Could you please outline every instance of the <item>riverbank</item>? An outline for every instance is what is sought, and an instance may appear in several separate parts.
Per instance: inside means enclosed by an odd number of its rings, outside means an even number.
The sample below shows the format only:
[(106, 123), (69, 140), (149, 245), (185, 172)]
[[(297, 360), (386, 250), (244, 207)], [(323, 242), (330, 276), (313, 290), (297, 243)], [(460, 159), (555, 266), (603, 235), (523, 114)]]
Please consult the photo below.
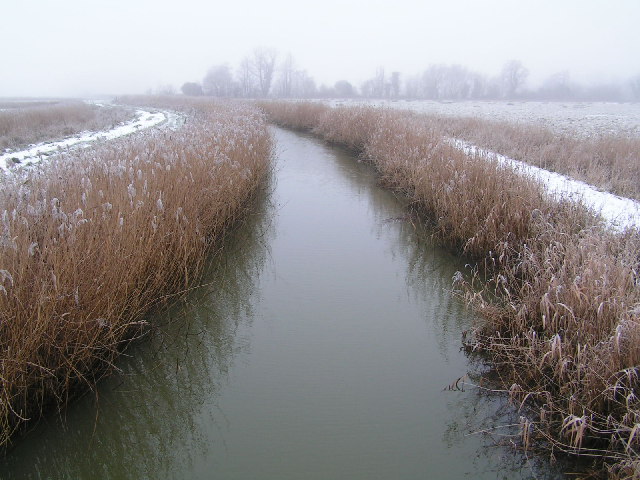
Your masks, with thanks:
[(120, 107), (113, 106), (97, 105), (77, 100), (68, 100), (64, 101), (40, 102), (4, 102), (5, 107), (14, 107), (0, 112), (0, 151), (14, 151), (23, 149), (31, 144), (55, 141), (62, 137), (68, 137), (81, 135), (89, 131), (104, 131), (133, 120), (134, 112)]
[(563, 175), (595, 187), (600, 190), (640, 201), (640, 107), (636, 104), (561, 102), (476, 102), (382, 101), (364, 100), (360, 101), (328, 102), (331, 106), (370, 106), (419, 114), (448, 136), (488, 151), (498, 152), (508, 158)]
[(466, 335), (465, 346), (471, 351), (489, 352), (505, 388), (521, 411), (522, 448), (549, 447), (552, 455), (561, 452), (593, 459), (599, 468), (608, 468), (613, 475), (630, 478), (640, 470), (639, 439), (640, 403), (637, 399), (640, 328), (640, 294), (637, 289), (640, 246), (635, 229), (614, 233), (596, 214), (573, 200), (558, 199), (546, 192), (544, 186), (493, 159), (465, 153), (449, 143), (443, 129), (415, 114), (377, 110), (369, 107), (329, 108), (315, 103), (261, 103), (273, 122), (283, 126), (311, 131), (328, 141), (355, 150), (377, 167), (383, 184), (405, 193), (434, 227), (440, 240), (473, 261), (474, 270), (455, 276), (456, 286), (487, 320)]
[[(204, 260), (215, 249), (228, 226), (243, 213), (245, 205), (262, 182), (269, 169), (272, 144), (263, 116), (252, 107), (204, 101), (173, 106), (188, 114), (188, 124), (176, 131), (155, 131), (102, 144), (98, 148), (59, 155), (29, 171), (4, 177), (0, 201), (2, 208), (0, 268), (0, 445), (6, 446), (15, 433), (46, 410), (63, 407), (78, 389), (91, 388), (100, 377), (114, 368), (113, 362), (128, 342), (147, 331), (141, 315), (163, 305), (197, 284)], [(147, 102), (143, 97), (130, 101)]]
[[(450, 289), (452, 275), (466, 263), (433, 243), (429, 230), (406, 214), (406, 200), (380, 186), (374, 169), (348, 152), (306, 135), (271, 127), (275, 153), (267, 185), (251, 203), (251, 211), (224, 238), (223, 252), (207, 263), (201, 283), (207, 285), (188, 294), (167, 311), (149, 316), (154, 326), (145, 340), (134, 345), (116, 362), (119, 370), (98, 385), (99, 399), (89, 394), (66, 410), (63, 417), (44, 420), (0, 462), (3, 480), (72, 479), (93, 478), (98, 464), (101, 478), (208, 479), (213, 471), (220, 478), (275, 480), (291, 479), (414, 480), (428, 473), (432, 478), (494, 480), (498, 471), (501, 478), (561, 480), (560, 468), (513, 451), (509, 444), (519, 433), (514, 419), (503, 395), (478, 395), (472, 389), (442, 390), (467, 371), (473, 379), (486, 369), (460, 349), (460, 331), (469, 328), (477, 317)], [(468, 435), (495, 425), (498, 417), (502, 427), (485, 434)]]

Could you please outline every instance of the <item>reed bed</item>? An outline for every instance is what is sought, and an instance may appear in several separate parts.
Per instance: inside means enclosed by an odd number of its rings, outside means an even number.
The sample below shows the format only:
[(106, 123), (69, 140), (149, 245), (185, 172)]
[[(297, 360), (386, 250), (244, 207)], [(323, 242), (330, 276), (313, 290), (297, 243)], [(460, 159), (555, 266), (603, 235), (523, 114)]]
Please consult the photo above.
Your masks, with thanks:
[(597, 136), (585, 137), (574, 135), (554, 133), (551, 129), (536, 125), (507, 123), (468, 117), (460, 117), (432, 116), (431, 121), (438, 123), (449, 136), (465, 140), (478, 146), (533, 165), (569, 176), (595, 186), (603, 190), (622, 196), (640, 200), (640, 138), (607, 132)]
[(47, 409), (64, 406), (77, 390), (91, 388), (102, 375), (114, 368), (113, 361), (127, 344), (147, 330), (142, 316), (197, 284), (205, 258), (215, 250), (227, 226), (245, 212), (246, 204), (268, 173), (272, 146), (264, 116), (252, 107), (236, 105), (219, 105), (209, 102), (181, 107), (189, 112), (187, 124), (178, 131), (157, 130), (54, 158), (36, 168), (1, 179), (0, 292), (0, 446), (6, 446), (15, 432)]
[(27, 106), (30, 104), (18, 104), (22, 107), (0, 112), (0, 151), (9, 148), (14, 149), (31, 144), (60, 138), (77, 134), (83, 131), (98, 131), (111, 128), (134, 117), (132, 111), (117, 107), (101, 107), (80, 101), (66, 101), (58, 103), (50, 103), (42, 102), (36, 106)]
[[(596, 215), (578, 203), (551, 198), (540, 184), (491, 159), (469, 155), (449, 145), (447, 127), (415, 114), (371, 108), (323, 108), (302, 103), (265, 103), (261, 106), (275, 123), (296, 127), (296, 117), (306, 118), (312, 109), (317, 120), (310, 130), (324, 139), (356, 149), (377, 168), (383, 183), (408, 195), (416, 209), (428, 220), (441, 240), (469, 258), (474, 270), (454, 277), (454, 286), (486, 319), (472, 331), (464, 333), (464, 347), (470, 352), (488, 353), (503, 386), (521, 412), (522, 448), (546, 448), (553, 456), (561, 453), (588, 458), (602, 472), (607, 471), (616, 478), (640, 478), (640, 402), (638, 388), (640, 357), (640, 242), (637, 231), (611, 233)], [(299, 127), (309, 130), (307, 119)]]

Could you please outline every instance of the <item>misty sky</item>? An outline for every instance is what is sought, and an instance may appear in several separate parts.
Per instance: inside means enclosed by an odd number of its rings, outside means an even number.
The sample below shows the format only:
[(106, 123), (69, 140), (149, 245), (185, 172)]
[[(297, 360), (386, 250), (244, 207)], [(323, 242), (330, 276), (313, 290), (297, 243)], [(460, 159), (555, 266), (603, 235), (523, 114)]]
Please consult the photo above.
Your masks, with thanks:
[(233, 68), (257, 46), (273, 47), (283, 54), (291, 52), (299, 68), (303, 68), (320, 83), (332, 84), (343, 78), (357, 84), (374, 75), (377, 66), (409, 74), (418, 73), (432, 63), (459, 63), (486, 74), (497, 74), (506, 60), (519, 58), (529, 70), (532, 85), (554, 72), (568, 70), (575, 81), (612, 81), (640, 74), (640, 0), (454, 0), (428, 1), (326, 0), (307, 2), (300, 0), (229, 1), (99, 0), (0, 0), (0, 55), (1, 61), (0, 96), (62, 96), (131, 93), (140, 93), (171, 83), (178, 89), (186, 81), (201, 81), (209, 66), (226, 62)]

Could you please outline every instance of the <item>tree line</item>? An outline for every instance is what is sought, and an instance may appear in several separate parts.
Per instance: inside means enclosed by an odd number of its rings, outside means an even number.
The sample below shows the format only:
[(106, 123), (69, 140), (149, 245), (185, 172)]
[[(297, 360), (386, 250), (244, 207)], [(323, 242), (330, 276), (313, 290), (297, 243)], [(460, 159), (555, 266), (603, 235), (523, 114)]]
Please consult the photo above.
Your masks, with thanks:
[(536, 89), (527, 86), (529, 71), (519, 60), (510, 60), (505, 63), (498, 75), (488, 76), (461, 65), (451, 64), (431, 64), (422, 73), (406, 76), (397, 71), (388, 72), (382, 67), (377, 68), (374, 75), (357, 86), (345, 79), (337, 81), (332, 85), (318, 85), (306, 70), (299, 68), (291, 54), (286, 54), (281, 59), (275, 49), (257, 48), (243, 59), (234, 70), (227, 64), (214, 65), (207, 72), (201, 82), (185, 82), (180, 89), (184, 95), (235, 98), (356, 98), (389, 99), (470, 100), (477, 99), (570, 100), (640, 101), (640, 74), (624, 82), (586, 85), (573, 81), (567, 71), (559, 72), (550, 76)]

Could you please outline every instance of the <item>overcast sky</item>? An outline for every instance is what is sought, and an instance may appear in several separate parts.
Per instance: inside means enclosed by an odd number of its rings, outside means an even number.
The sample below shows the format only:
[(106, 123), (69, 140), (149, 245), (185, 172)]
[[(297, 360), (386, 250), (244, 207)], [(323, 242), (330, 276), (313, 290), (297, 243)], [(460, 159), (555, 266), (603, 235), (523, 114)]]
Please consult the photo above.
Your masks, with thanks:
[(168, 83), (178, 88), (186, 81), (200, 81), (210, 66), (226, 62), (234, 69), (243, 57), (259, 46), (276, 48), (281, 55), (290, 52), (297, 63), (320, 83), (332, 84), (342, 78), (357, 84), (374, 75), (377, 66), (413, 75), (433, 63), (459, 63), (486, 74), (497, 74), (506, 60), (519, 59), (529, 70), (532, 84), (555, 72), (568, 70), (573, 80), (606, 81), (640, 75), (640, 0), (445, 0), (437, 1), (322, 0), (308, 3), (302, 0), (233, 0), (219, 1), (179, 0), (0, 0), (0, 57), (1, 61), (0, 96), (63, 96), (128, 93), (141, 93)]

